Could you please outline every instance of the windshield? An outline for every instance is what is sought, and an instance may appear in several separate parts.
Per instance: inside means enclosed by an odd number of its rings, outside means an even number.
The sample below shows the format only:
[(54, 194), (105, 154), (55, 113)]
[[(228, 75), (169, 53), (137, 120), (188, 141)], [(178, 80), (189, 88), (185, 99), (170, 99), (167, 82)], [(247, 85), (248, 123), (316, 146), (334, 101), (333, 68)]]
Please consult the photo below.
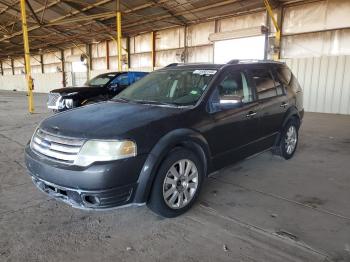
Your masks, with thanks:
[(113, 79), (116, 75), (115, 73), (110, 73), (106, 74), (102, 74), (95, 77), (90, 80), (87, 81), (85, 85), (87, 86), (96, 87), (101, 87), (108, 83), (109, 81)]
[(175, 70), (156, 71), (143, 78), (121, 92), (113, 99), (117, 99), (131, 101), (142, 103), (168, 104), (184, 106), (189, 105), (194, 105), (199, 99), (208, 86), (209, 82), (217, 71), (213, 70), (175, 69)]

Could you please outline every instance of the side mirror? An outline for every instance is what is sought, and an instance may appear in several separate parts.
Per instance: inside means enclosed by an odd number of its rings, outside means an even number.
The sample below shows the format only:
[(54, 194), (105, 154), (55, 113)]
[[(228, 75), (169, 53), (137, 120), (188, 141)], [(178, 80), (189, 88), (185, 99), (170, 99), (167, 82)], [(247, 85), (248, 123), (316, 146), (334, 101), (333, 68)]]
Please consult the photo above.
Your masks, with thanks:
[(211, 112), (218, 112), (224, 110), (238, 108), (242, 106), (243, 104), (242, 97), (238, 96), (232, 96), (228, 95), (220, 98), (220, 100), (214, 102), (214, 100), (211, 104), (211, 106), (210, 108)]
[(109, 85), (109, 88), (110, 90), (115, 92), (115, 90), (116, 92), (119, 86), (118, 83), (114, 83), (114, 84)]
[(220, 105), (225, 106), (232, 106), (236, 107), (237, 106), (241, 106), (243, 102), (242, 97), (233, 95), (228, 95), (220, 98)]

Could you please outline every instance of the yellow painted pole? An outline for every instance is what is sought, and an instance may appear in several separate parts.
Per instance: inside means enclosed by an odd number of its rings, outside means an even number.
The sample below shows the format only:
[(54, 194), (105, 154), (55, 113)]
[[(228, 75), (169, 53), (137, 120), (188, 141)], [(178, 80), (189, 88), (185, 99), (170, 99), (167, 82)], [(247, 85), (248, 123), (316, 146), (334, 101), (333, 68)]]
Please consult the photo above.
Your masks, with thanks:
[[(277, 21), (275, 17), (274, 16), (271, 6), (269, 2), (269, 0), (264, 0), (264, 3), (268, 13), (271, 18), (273, 23), (276, 30), (275, 37), (275, 43), (276, 47), (280, 48), (281, 36), (281, 31)], [(274, 54), (274, 60), (279, 60), (280, 58), (280, 51), (278, 51), (278, 52)]]
[(24, 44), (25, 62), (25, 68), (27, 85), (28, 93), (28, 108), (30, 113), (34, 113), (33, 96), (33, 80), (31, 76), (30, 55), (29, 46), (28, 33), (26, 17), (26, 5), (25, 0), (20, 0), (21, 13), (22, 23), (22, 28)]
[(118, 57), (118, 71), (121, 72), (122, 70), (122, 44), (121, 37), (122, 39), (121, 24), (121, 17), (120, 6), (120, 2), (121, 1), (117, 0), (117, 15), (116, 13), (117, 22), (116, 20), (117, 26), (117, 39)]
[(154, 70), (155, 66), (155, 33), (153, 30), (151, 33), (151, 49), (152, 47), (151, 52), (152, 67), (152, 71)]

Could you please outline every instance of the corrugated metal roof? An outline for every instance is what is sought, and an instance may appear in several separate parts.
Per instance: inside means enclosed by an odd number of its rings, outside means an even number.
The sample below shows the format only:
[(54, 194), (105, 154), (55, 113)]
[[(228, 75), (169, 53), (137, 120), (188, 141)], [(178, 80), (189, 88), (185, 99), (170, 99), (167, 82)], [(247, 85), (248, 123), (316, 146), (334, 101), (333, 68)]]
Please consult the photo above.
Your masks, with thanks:
[[(115, 20), (116, 0), (31, 0), (27, 0), (27, 9), (30, 44), (31, 49), (36, 53), (42, 49), (53, 49), (62, 48), (83, 43), (89, 43), (97, 41), (115, 38)], [(121, 2), (123, 36), (130, 36), (144, 32), (158, 30), (170, 27), (192, 24), (223, 16), (231, 16), (243, 13), (248, 13), (253, 11), (264, 10), (263, 0), (155, 0), (149, 1), (141, 0), (125, 1)], [(19, 0), (0, 0), (0, 58), (23, 54), (23, 42), (21, 30), (21, 26)], [(292, 2), (306, 2), (298, 0), (269, 0), (274, 6)]]

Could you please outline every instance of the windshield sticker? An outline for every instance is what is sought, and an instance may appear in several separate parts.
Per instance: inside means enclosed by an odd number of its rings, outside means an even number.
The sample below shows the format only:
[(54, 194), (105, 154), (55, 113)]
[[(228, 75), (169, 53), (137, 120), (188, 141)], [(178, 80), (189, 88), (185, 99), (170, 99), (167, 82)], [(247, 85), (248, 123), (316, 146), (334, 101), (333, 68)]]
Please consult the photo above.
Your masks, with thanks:
[(108, 74), (108, 77), (114, 77), (116, 75), (114, 74)]
[(198, 93), (198, 91), (194, 90), (193, 89), (190, 93), (194, 95), (197, 95)]
[(194, 74), (203, 75), (213, 75), (218, 71), (216, 70), (196, 70), (192, 73)]

